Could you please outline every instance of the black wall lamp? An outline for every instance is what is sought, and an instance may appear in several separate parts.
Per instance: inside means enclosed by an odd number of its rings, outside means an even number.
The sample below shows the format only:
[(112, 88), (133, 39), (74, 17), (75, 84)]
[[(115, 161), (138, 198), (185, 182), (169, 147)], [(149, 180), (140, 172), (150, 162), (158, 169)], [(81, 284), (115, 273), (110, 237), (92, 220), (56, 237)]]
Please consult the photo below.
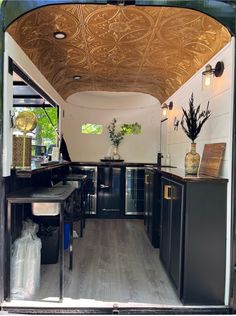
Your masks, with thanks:
[(221, 61), (219, 61), (215, 66), (215, 68), (211, 68), (213, 67), (209, 64), (206, 66), (205, 71), (202, 72), (202, 85), (203, 89), (207, 89), (211, 87), (212, 85), (214, 75), (216, 77), (221, 77), (224, 71), (224, 63)]
[(167, 111), (170, 110), (174, 109), (173, 108), (173, 102), (171, 101), (170, 100), (169, 104), (165, 103), (161, 106), (162, 111), (162, 115), (165, 116), (167, 115)]

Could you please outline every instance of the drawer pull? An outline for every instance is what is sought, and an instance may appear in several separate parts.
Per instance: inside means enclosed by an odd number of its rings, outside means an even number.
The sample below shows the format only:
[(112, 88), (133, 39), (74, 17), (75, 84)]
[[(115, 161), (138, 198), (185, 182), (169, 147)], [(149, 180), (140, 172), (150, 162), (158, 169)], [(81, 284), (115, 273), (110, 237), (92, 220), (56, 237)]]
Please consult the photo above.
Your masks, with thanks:
[(149, 174), (145, 174), (145, 184), (149, 184)]
[(110, 187), (107, 185), (101, 184), (100, 187), (102, 189), (108, 189)]
[(171, 188), (173, 188), (169, 185), (164, 185), (164, 199), (169, 200), (171, 200)]

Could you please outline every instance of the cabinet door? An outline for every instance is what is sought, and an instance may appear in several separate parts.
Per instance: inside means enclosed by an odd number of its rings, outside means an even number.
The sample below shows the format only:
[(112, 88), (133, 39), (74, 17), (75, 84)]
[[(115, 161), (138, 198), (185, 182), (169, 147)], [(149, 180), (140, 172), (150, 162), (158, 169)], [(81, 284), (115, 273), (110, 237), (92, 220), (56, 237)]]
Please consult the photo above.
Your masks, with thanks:
[(125, 205), (125, 214), (128, 215), (143, 215), (144, 207), (144, 170), (143, 168), (135, 167), (127, 167), (126, 170), (126, 184)]
[(183, 185), (175, 182), (170, 181), (171, 191), (171, 198), (170, 221), (170, 251), (169, 272), (171, 277), (177, 290), (179, 295), (181, 295), (181, 277), (182, 255), (182, 233), (183, 229), (182, 225), (183, 221)]
[(154, 206), (153, 204), (154, 200), (153, 196), (154, 188), (154, 174), (153, 172), (149, 172), (149, 185), (148, 190), (149, 188), (148, 195), (148, 200), (149, 198), (148, 207), (148, 223), (147, 232), (149, 236), (150, 241), (153, 242), (153, 226), (154, 224), (153, 219), (154, 221), (153, 212)]
[(122, 216), (123, 206), (123, 179), (124, 173), (122, 167), (109, 167), (103, 166), (98, 168), (98, 209), (99, 215), (108, 215), (118, 211)]
[(150, 186), (149, 177), (150, 179), (149, 175), (148, 170), (145, 170), (144, 183), (144, 223), (146, 231), (148, 231), (148, 211), (150, 202), (149, 195)]
[(170, 218), (171, 196), (171, 187), (169, 183), (169, 180), (165, 178), (162, 178), (161, 185), (162, 189), (161, 208), (161, 215), (160, 236), (160, 257), (167, 271), (169, 270), (170, 252)]

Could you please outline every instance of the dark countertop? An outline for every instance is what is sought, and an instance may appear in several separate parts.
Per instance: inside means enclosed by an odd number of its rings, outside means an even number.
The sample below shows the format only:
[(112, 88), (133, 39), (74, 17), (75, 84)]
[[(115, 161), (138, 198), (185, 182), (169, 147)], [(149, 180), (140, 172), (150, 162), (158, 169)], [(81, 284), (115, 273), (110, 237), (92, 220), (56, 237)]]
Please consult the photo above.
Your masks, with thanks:
[(164, 176), (167, 176), (180, 181), (187, 182), (212, 182), (217, 183), (215, 182), (223, 183), (228, 182), (228, 179), (219, 177), (213, 177), (201, 175), (202, 176), (195, 176), (187, 175), (185, 174), (185, 170), (183, 169), (171, 167), (153, 167), (153, 169), (159, 172)]
[(71, 163), (67, 161), (59, 162), (55, 162), (41, 165), (41, 163), (40, 162), (32, 161), (31, 168), (19, 169), (15, 169), (16, 175), (17, 177), (22, 178), (29, 178), (33, 175), (37, 173), (53, 169), (69, 165)]
[[(61, 162), (45, 163), (34, 161), (32, 161), (31, 168), (19, 169), (15, 169), (16, 174), (17, 178), (29, 178), (33, 175), (37, 173), (38, 173), (69, 165), (73, 166), (120, 166), (129, 167), (127, 166), (134, 167), (143, 167), (147, 165), (147, 164), (147, 163), (142, 163), (122, 162), (118, 162), (114, 160), (115, 161), (97, 162), (71, 162), (65, 161)], [(156, 166), (156, 164), (154, 163), (149, 163), (148, 165), (151, 166)]]
[(113, 166), (136, 167), (134, 166), (140, 167), (147, 166), (145, 165), (152, 166), (156, 166), (156, 163), (138, 162), (129, 162), (123, 161), (123, 162), (112, 160), (108, 161), (104, 161), (94, 162), (72, 162), (71, 165), (84, 166), (102, 166), (109, 165)]
[(177, 180), (185, 182), (224, 182), (228, 182), (228, 179), (218, 177), (218, 178), (206, 176), (197, 176), (185, 175), (185, 170), (179, 168), (162, 166), (164, 167), (157, 167), (157, 163), (131, 162), (118, 162), (114, 161), (98, 162), (68, 162), (66, 161), (46, 164), (42, 165), (38, 162), (33, 162), (31, 168), (27, 169), (16, 169), (16, 176), (22, 178), (30, 178), (34, 174), (52, 169), (70, 165), (73, 166), (113, 166), (136, 167), (141, 167), (150, 168), (159, 172), (164, 176), (165, 175)]
[(75, 189), (73, 185), (67, 184), (64, 185), (60, 184), (49, 188), (47, 187), (27, 187), (20, 190), (15, 191), (8, 194), (7, 197), (8, 202), (15, 203), (23, 203), (44, 202), (64, 202), (72, 193)]

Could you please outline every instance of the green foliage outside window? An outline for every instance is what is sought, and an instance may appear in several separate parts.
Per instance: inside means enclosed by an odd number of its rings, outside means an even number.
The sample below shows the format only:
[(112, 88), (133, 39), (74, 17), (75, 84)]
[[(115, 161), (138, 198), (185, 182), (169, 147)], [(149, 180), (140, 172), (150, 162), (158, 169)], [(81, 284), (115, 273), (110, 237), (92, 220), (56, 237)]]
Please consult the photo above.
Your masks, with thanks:
[[(32, 108), (28, 107), (27, 110), (34, 113), (36, 115), (37, 119), (37, 126), (35, 130), (33, 132), (34, 136), (33, 137), (33, 143), (37, 144), (38, 145), (45, 145), (47, 146), (51, 144), (56, 144), (57, 142), (57, 120), (58, 122), (57, 113), (57, 108), (52, 107), (48, 107), (45, 109), (52, 122), (54, 126), (54, 128), (52, 125), (45, 112), (42, 108)], [(17, 117), (17, 112), (25, 111), (25, 108), (21, 107), (23, 108), (18, 108), (15, 114)]]
[(42, 108), (36, 108), (32, 109), (32, 111), (36, 116), (38, 119), (38, 124), (39, 130), (36, 136), (36, 137), (41, 138), (44, 140), (48, 140), (50, 144), (56, 144), (57, 139), (57, 135), (56, 131), (57, 127), (57, 108), (50, 107), (45, 109), (52, 122), (54, 126), (55, 127), (53, 127), (48, 118), (45, 112)]
[(123, 135), (134, 135), (141, 134), (141, 125), (136, 122), (132, 124), (123, 124), (121, 127), (121, 129), (123, 133)]
[(102, 134), (103, 130), (103, 125), (94, 124), (88, 123), (84, 124), (83, 124), (81, 128), (82, 134), (95, 134), (97, 135)]

